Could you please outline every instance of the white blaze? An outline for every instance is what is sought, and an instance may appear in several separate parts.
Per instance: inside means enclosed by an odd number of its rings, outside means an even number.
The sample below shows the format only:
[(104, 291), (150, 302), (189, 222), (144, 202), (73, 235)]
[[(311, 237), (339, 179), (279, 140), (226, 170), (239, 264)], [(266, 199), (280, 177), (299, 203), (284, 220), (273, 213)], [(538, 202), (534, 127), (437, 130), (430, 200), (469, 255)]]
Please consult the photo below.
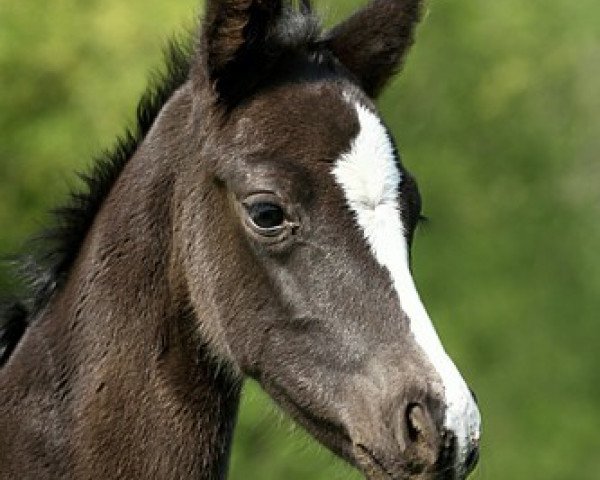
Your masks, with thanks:
[(347, 100), (355, 106), (361, 129), (352, 143), (350, 151), (339, 158), (333, 169), (333, 173), (349, 204), (378, 263), (389, 271), (403, 310), (410, 320), (410, 328), (417, 342), (437, 371), (442, 380), (445, 394), (446, 412), (444, 426), (457, 436), (459, 461), (464, 462), (471, 440), (478, 440), (480, 432), (480, 416), (479, 411), (465, 382), (454, 364), (445, 351), (421, 301), (409, 269), (408, 246), (401, 219), (398, 188), (401, 178), (401, 174), (396, 163), (393, 146), (384, 126), (376, 115), (347, 95)]

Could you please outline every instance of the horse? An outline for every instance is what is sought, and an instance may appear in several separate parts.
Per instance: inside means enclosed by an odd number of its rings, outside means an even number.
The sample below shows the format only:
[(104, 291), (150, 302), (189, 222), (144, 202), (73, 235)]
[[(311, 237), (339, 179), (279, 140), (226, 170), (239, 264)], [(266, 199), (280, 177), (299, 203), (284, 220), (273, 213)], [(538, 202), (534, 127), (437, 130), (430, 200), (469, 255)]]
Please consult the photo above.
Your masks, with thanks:
[(321, 443), (371, 479), (465, 479), (473, 469), (479, 457), (480, 415), (474, 395), (445, 351), (421, 301), (411, 275), (410, 250), (422, 205), (416, 181), (403, 164), (392, 136), (373, 103), (400, 66), (413, 41), (423, 8), (420, 0), (374, 0), (331, 29), (324, 29), (308, 0), (209, 0), (190, 42), (174, 42), (167, 50), (167, 72), (151, 86), (138, 107), (136, 127), (119, 139), (113, 151), (99, 158), (65, 205), (57, 210), (54, 225), (41, 235), (24, 268), (30, 279), (30, 294), (4, 308), (0, 346), (0, 479), (225, 479), (243, 379), (254, 378), (277, 404)]

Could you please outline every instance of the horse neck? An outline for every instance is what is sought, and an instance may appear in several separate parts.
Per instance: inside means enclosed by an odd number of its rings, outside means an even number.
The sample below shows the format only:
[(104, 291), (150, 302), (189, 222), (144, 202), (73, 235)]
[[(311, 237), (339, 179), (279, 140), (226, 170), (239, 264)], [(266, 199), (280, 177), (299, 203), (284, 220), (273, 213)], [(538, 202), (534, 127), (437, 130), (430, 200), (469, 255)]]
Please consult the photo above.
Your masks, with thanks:
[[(65, 284), (36, 321), (10, 364), (14, 386), (36, 383), (47, 392), (45, 402), (55, 402), (40, 415), (51, 416), (61, 442), (48, 442), (49, 455), (71, 459), (64, 469), (78, 478), (181, 478), (218, 479), (225, 475), (229, 450), (239, 397), (239, 382), (232, 374), (219, 370), (197, 333), (196, 320), (186, 302), (186, 294), (171, 279), (179, 274), (172, 254), (171, 201), (174, 175), (167, 153), (177, 146), (178, 138), (165, 145), (158, 140), (177, 130), (169, 127), (186, 109), (186, 96), (180, 92), (167, 104), (146, 140), (124, 169), (98, 215)], [(31, 372), (32, 361), (42, 365)], [(31, 359), (36, 352), (44, 358)]]

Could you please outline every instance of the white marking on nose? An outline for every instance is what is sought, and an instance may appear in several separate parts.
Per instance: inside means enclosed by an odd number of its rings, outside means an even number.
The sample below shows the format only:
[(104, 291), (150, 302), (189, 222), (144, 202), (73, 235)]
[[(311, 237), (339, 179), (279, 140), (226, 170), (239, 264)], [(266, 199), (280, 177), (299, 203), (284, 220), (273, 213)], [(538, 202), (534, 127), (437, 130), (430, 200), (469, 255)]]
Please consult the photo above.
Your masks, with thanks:
[(444, 426), (456, 435), (458, 446), (458, 460), (463, 466), (471, 443), (480, 439), (480, 413), (468, 387), (452, 361), (446, 353), (419, 296), (409, 268), (408, 247), (398, 200), (401, 175), (396, 162), (393, 145), (380, 119), (371, 111), (352, 99), (350, 95), (344, 95), (350, 104), (355, 106), (361, 129), (353, 141), (350, 151), (342, 155), (335, 164), (333, 171), (336, 180), (343, 190), (347, 201), (378, 263), (388, 270), (398, 295), (402, 309), (409, 319), (411, 330), (417, 343), (427, 356), (443, 382), (446, 406)]

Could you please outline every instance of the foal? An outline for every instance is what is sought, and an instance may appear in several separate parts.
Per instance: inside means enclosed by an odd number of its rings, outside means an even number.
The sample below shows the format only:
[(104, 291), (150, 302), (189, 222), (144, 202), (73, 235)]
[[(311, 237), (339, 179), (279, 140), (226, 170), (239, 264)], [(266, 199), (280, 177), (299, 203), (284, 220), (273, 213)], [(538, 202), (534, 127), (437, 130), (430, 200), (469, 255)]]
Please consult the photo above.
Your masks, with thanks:
[(47, 238), (48, 251), (39, 258), (32, 300), (14, 305), (4, 317), (0, 345), (0, 479), (225, 479), (242, 378), (253, 377), (289, 414), (323, 444), (361, 470), (370, 479), (465, 478), (477, 461), (480, 419), (473, 396), (440, 343), (415, 288), (409, 269), (409, 248), (421, 209), (416, 182), (401, 164), (391, 136), (372, 103), (407, 53), (420, 12), (419, 0), (376, 0), (330, 31), (323, 33), (306, 0), (297, 11), (284, 0), (210, 0), (193, 49), (171, 49), (169, 72), (141, 103), (137, 131), (122, 139), (112, 155), (100, 160), (87, 181), (87, 191), (74, 194), (70, 205), (59, 211), (58, 226)]

